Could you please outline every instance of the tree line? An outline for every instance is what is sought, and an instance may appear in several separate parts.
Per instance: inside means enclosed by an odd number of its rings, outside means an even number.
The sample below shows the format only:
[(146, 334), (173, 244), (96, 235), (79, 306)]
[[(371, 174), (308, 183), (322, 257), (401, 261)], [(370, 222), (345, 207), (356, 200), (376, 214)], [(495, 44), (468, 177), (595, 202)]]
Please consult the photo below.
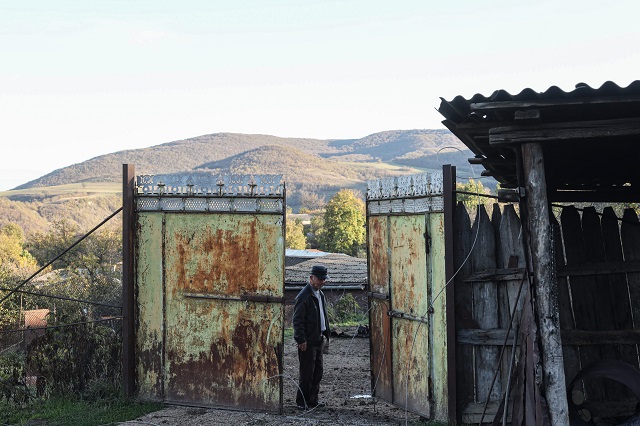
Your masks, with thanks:
[(337, 192), (326, 204), (322, 205), (322, 201), (315, 198), (310, 200), (300, 209), (300, 213), (308, 213), (311, 217), (311, 224), (305, 227), (299, 219), (288, 220), (286, 228), (286, 247), (293, 249), (318, 249), (322, 251), (334, 253), (342, 253), (353, 256), (365, 257), (365, 239), (366, 233), (365, 226), (366, 222), (365, 205), (362, 194), (350, 189), (344, 189)]

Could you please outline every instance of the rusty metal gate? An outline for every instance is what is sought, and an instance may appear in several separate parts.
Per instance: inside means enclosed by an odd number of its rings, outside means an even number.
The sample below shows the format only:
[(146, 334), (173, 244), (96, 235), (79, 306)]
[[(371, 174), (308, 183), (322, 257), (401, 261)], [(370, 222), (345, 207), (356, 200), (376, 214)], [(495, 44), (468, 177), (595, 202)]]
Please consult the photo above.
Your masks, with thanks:
[(367, 197), (368, 256), (369, 262), (372, 395), (431, 419), (447, 421), (447, 367), (445, 289), (443, 176), (441, 172), (375, 180), (368, 182)]
[(282, 411), (282, 360), (284, 313), (284, 219), (285, 191), (281, 176), (260, 175), (216, 177), (206, 174), (137, 176), (135, 199), (135, 311), (134, 316), (136, 387), (139, 398), (189, 405), (278, 412)]

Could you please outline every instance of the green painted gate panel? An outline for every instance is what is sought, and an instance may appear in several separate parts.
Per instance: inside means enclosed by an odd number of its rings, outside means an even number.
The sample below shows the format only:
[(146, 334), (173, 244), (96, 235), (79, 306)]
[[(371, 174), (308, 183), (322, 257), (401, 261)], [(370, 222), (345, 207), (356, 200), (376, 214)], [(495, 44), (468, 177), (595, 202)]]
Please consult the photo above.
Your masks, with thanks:
[(429, 238), (429, 257), (430, 261), (429, 270), (430, 303), (432, 310), (430, 331), (431, 351), (431, 377), (433, 400), (431, 409), (433, 418), (443, 421), (449, 417), (448, 410), (448, 398), (449, 394), (448, 381), (447, 327), (446, 288), (447, 281), (445, 263), (445, 237), (444, 212), (434, 212), (427, 215), (427, 234)]
[(389, 236), (391, 251), (390, 282), (391, 304), (394, 315), (392, 319), (393, 377), (394, 396), (393, 403), (407, 408), (412, 411), (429, 416), (429, 330), (427, 324), (414, 318), (426, 318), (428, 313), (427, 265), (425, 216), (421, 215), (391, 217), (391, 231)]
[(372, 295), (377, 296), (370, 299), (371, 360), (372, 386), (372, 395), (391, 401), (393, 397), (390, 319), (388, 315), (390, 308), (389, 300), (388, 233), (389, 219), (384, 216), (371, 216), (368, 221), (369, 230), (368, 237), (369, 257), (377, 261), (369, 261), (369, 284)]
[(276, 411), (280, 404), (279, 354), (283, 332), (283, 304), (242, 300), (242, 296), (279, 298), (283, 296), (283, 262), (284, 244), (281, 216), (167, 214), (165, 259), (166, 265), (166, 373), (165, 382), (166, 401), (184, 403), (207, 402), (211, 405), (244, 409)]
[(446, 299), (446, 277), (442, 173), (426, 174), (382, 179), (368, 183), (367, 206), (371, 324), (371, 363), (373, 394), (394, 404), (433, 420), (448, 422), (448, 385)]
[(136, 389), (140, 399), (191, 405), (262, 411), (282, 411), (282, 364), (284, 329), (284, 188), (281, 176), (263, 175), (214, 177), (205, 173), (188, 175), (138, 175), (136, 191), (134, 324)]
[(163, 262), (162, 258), (163, 230), (163, 216), (159, 214), (139, 213), (137, 221), (136, 234), (137, 245), (136, 296), (137, 301), (136, 342), (136, 352), (138, 360), (137, 379), (139, 396), (146, 400), (161, 401), (163, 397), (163, 336), (164, 324), (163, 307), (164, 303), (163, 290)]

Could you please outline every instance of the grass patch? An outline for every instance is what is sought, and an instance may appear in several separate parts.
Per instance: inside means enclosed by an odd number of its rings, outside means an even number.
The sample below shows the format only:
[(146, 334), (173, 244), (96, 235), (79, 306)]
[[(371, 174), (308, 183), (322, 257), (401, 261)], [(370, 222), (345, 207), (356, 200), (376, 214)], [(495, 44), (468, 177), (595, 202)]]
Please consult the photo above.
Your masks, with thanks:
[(117, 194), (122, 192), (122, 184), (117, 182), (85, 182), (83, 183), (77, 183), (43, 187), (38, 187), (16, 190), (0, 191), (0, 197), (5, 196), (27, 195), (36, 196), (54, 196), (79, 193), (84, 194)]
[(293, 338), (294, 333), (293, 328), (293, 327), (288, 327), (284, 329), (284, 339)]
[(157, 403), (144, 403), (122, 399), (112, 400), (100, 400), (92, 402), (74, 400), (70, 398), (55, 398), (44, 401), (37, 401), (27, 407), (20, 407), (12, 404), (0, 403), (0, 424), (23, 425), (38, 420), (42, 421), (48, 426), (57, 426), (72, 425), (83, 426), (108, 425), (135, 419), (146, 414), (162, 409), (164, 405)]
[(366, 318), (363, 320), (351, 320), (339, 322), (335, 324), (331, 324), (331, 327), (355, 327), (364, 325), (368, 325), (368, 319)]

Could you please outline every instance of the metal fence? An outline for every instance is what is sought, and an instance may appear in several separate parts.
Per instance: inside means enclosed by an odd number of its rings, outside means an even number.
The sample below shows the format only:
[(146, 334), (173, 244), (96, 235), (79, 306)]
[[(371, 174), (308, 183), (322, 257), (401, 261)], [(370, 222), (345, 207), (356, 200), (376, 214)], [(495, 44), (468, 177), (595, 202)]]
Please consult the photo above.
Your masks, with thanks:
[(121, 274), (115, 267), (107, 274), (95, 274), (91, 271), (78, 270), (62, 274), (42, 274), (49, 266), (66, 254), (119, 213), (120, 208), (18, 285), (0, 287), (0, 399), (20, 404), (27, 403), (34, 397), (46, 397), (54, 395), (73, 394), (96, 398), (120, 392), (122, 374), (121, 357), (122, 341)]

